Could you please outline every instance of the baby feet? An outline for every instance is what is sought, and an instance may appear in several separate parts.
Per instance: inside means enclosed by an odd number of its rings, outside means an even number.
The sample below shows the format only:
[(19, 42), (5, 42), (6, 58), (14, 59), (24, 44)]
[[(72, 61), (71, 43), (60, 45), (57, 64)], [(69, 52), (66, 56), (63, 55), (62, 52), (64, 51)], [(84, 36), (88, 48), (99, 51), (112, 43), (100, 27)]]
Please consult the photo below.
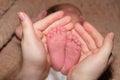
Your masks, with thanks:
[(80, 44), (77, 38), (74, 36), (69, 32), (67, 33), (65, 29), (62, 27), (58, 27), (54, 29), (47, 34), (47, 41), (48, 49), (50, 57), (51, 63), (54, 69), (58, 71), (60, 71), (64, 74), (67, 74), (72, 67), (79, 61), (81, 49)]
[(80, 58), (80, 54), (81, 50), (80, 43), (76, 37), (71, 34), (73, 33), (68, 32), (67, 36), (67, 40), (65, 52), (65, 60), (64, 65), (61, 71), (63, 74), (67, 74), (72, 67), (76, 64), (77, 64)]
[(49, 32), (49, 34), (47, 36), (47, 40), (48, 50), (50, 55), (51, 63), (54, 69), (59, 71), (59, 69), (60, 71), (62, 67), (63, 67), (65, 59), (65, 55), (64, 51), (65, 53), (65, 49), (67, 38), (65, 37), (67, 37), (65, 29), (60, 27), (58, 27)]

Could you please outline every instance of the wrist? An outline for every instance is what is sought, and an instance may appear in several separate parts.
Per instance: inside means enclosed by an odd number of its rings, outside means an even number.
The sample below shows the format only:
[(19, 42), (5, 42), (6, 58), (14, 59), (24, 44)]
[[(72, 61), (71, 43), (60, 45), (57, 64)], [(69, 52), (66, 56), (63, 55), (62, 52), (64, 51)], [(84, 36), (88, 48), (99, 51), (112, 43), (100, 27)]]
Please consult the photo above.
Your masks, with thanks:
[(16, 78), (16, 80), (38, 80), (42, 79), (43, 80), (46, 76), (49, 70), (49, 66), (50, 68), (49, 64), (45, 63), (47, 64), (45, 66), (37, 67), (39, 66), (34, 66), (30, 64), (24, 63), (24, 61), (20, 72)]
[(21, 70), (16, 79), (17, 80), (39, 80), (41, 76), (41, 75), (40, 72), (41, 74), (40, 70), (37, 69), (33, 67), (29, 66), (30, 67), (24, 66), (26, 67), (23, 66)]

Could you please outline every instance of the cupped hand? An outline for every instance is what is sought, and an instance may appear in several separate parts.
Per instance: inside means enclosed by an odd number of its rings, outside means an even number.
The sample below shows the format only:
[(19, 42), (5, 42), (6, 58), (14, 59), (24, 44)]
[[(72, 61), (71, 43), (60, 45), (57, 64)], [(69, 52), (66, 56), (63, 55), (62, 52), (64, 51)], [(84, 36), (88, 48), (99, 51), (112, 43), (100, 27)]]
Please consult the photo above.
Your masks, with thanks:
[(22, 25), (23, 36), (21, 41), (21, 45), (23, 56), (23, 62), (20, 74), (23, 75), (24, 75), (23, 78), (23, 80), (26, 79), (32, 80), (33, 79), (37, 80), (43, 78), (44, 75), (45, 77), (45, 73), (49, 65), (47, 59), (47, 54), (44, 46), (41, 40), (41, 39), (38, 38), (35, 33), (35, 28), (34, 30), (33, 25), (30, 19), (27, 15), (28, 14), (26, 14), (22, 12), (21, 12), (18, 14), (21, 21)]
[(103, 38), (101, 34), (90, 24), (88, 22), (84, 22), (84, 24), (82, 27), (78, 22), (75, 26), (75, 30), (73, 30), (73, 32), (79, 39), (81, 43), (82, 52), (81, 53), (81, 58), (78, 64), (73, 67), (73, 68), (68, 75), (68, 80), (97, 80), (100, 76), (110, 64), (113, 60), (112, 51), (113, 45), (114, 33), (110, 32), (112, 33), (107, 34), (105, 38)]
[[(21, 39), (21, 44), (23, 55), (23, 63), (21, 72), (23, 73), (25, 71), (32, 67), (33, 69), (34, 73), (36, 69), (37, 73), (38, 71), (41, 78), (41, 75), (44, 76), (49, 73), (47, 72), (49, 68), (50, 67), (48, 58), (47, 57), (47, 52), (45, 48), (46, 48), (44, 43), (42, 41), (42, 36), (48, 32), (55, 27), (59, 26), (63, 26), (67, 27), (66, 29), (70, 29), (70, 24), (72, 28), (72, 23), (68, 23), (72, 20), (71, 19), (69, 16), (63, 17), (63, 14), (65, 14), (61, 11), (54, 13), (42, 19), (37, 21), (33, 24), (32, 23), (30, 19), (27, 15), (28, 14), (22, 13), (24, 12), (20, 13), (19, 12), (19, 16), (22, 22), (22, 26), (18, 27), (16, 31), (17, 36)], [(69, 26), (69, 28), (68, 27), (66, 26)], [(29, 67), (28, 69), (26, 68)]]
[[(42, 11), (39, 15), (39, 16), (33, 19), (33, 24), (34, 26), (33, 27), (35, 28), (35, 32), (38, 37), (41, 38), (42, 38), (44, 34), (46, 34), (52, 29), (59, 26), (63, 26), (68, 30), (72, 29), (73, 28), (73, 24), (71, 22), (70, 24), (71, 18), (70, 16), (64, 16), (64, 12), (63, 11), (59, 11), (54, 13), (47, 16), (47, 12), (46, 11)], [(18, 38), (21, 39), (22, 37), (22, 30), (21, 26), (19, 26), (16, 28), (16, 32), (15, 32)]]

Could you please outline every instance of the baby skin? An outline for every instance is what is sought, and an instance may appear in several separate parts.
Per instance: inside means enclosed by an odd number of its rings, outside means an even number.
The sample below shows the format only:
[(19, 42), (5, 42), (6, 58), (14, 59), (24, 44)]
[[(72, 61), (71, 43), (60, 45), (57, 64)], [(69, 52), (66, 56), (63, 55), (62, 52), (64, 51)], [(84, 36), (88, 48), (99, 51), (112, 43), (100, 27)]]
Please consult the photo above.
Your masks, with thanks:
[(50, 31), (47, 35), (47, 41), (48, 49), (50, 57), (50, 60), (53, 68), (58, 71), (62, 72), (63, 74), (67, 74), (72, 67), (76, 64), (78, 63), (80, 56), (81, 51), (81, 47), (79, 42), (77, 38), (73, 35), (72, 34), (71, 32), (67, 32), (63, 27), (58, 27)]

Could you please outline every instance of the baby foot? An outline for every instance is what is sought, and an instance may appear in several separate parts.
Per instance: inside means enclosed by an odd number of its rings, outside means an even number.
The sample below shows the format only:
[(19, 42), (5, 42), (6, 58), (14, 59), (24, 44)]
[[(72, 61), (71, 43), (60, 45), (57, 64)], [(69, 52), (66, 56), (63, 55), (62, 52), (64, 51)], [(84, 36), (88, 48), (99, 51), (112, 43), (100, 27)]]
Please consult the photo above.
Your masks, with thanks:
[(60, 69), (61, 71), (62, 66), (63, 68), (65, 57), (65, 49), (67, 37), (65, 29), (62, 27), (58, 27), (54, 29), (47, 34), (47, 41), (48, 49), (50, 56), (51, 63), (54, 69), (59, 71)]
[(80, 43), (76, 37), (74, 36), (69, 32), (67, 35), (67, 42), (66, 47), (65, 58), (65, 62), (63, 67), (61, 71), (63, 74), (67, 74), (72, 67), (76, 64), (78, 63), (80, 57), (81, 49)]

